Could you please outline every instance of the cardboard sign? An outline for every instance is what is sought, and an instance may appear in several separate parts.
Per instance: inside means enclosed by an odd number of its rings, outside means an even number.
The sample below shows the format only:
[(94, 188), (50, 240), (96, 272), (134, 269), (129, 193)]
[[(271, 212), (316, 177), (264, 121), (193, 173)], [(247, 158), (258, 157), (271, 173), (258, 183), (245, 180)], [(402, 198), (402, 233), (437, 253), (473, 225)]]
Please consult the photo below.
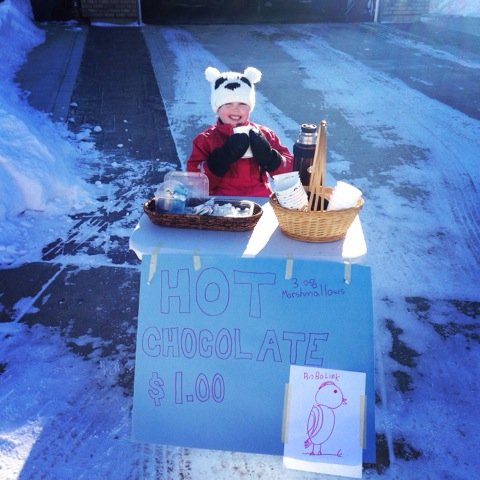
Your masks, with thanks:
[(347, 476), (353, 478), (362, 478), (362, 450), (364, 442), (365, 401), (365, 373), (307, 367), (291, 366), (290, 373), (284, 455), (284, 465), (288, 468), (313, 472)]
[(367, 439), (364, 461), (375, 461), (373, 336), (370, 268), (351, 264), (350, 283), (346, 284), (344, 264), (298, 259), (233, 257), (229, 256), (144, 255), (142, 264), (134, 391), (132, 438), (137, 441), (191, 447), (283, 455), (282, 430), (285, 385), (289, 382), (290, 365), (338, 369), (365, 372), (367, 381)]

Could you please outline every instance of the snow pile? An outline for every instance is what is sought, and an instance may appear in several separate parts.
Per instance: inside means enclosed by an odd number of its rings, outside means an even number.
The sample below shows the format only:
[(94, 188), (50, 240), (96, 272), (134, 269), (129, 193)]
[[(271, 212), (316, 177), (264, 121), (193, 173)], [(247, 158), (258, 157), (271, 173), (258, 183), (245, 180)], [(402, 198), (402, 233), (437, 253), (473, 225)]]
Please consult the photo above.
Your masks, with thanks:
[[(25, 0), (17, 0), (14, 6), (12, 0), (5, 0), (0, 6), (0, 36), (3, 45), (8, 45), (10, 48), (3, 48), (0, 52), (1, 56), (0, 69), (0, 78), (2, 81), (6, 79), (14, 73), (26, 58), (26, 53), (35, 46), (43, 42), (44, 38), (43, 32), (32, 25), (31, 18), (30, 4)], [(5, 93), (5, 89), (2, 88), (0, 93)], [(9, 42), (5, 39), (11, 39), (15, 41)]]
[(12, 264), (28, 252), (37, 252), (53, 233), (56, 237), (57, 226), (52, 226), (52, 221), (89, 202), (88, 188), (81, 179), (76, 177), (73, 167), (85, 153), (79, 150), (78, 142), (74, 140), (64, 125), (54, 124), (48, 116), (34, 110), (27, 105), (14, 81), (14, 74), (26, 59), (26, 52), (44, 41), (44, 33), (32, 24), (30, 3), (26, 0), (0, 2), (0, 43), (9, 47), (0, 50), (0, 155), (0, 220), (2, 227), (0, 238), (0, 264)]
[(480, 17), (480, 1), (476, 0), (472, 0), (468, 1), (464, 0), (430, 0), (430, 14), (451, 15), (473, 17)]

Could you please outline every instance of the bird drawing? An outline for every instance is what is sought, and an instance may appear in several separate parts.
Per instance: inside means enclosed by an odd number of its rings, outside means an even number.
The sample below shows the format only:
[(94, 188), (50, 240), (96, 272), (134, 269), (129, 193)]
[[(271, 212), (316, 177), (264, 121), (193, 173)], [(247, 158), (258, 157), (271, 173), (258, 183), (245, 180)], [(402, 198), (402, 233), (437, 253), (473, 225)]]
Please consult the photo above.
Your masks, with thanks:
[(335, 428), (335, 409), (347, 404), (347, 400), (343, 395), (342, 391), (333, 381), (326, 381), (320, 385), (315, 395), (315, 401), (311, 408), (307, 422), (307, 426), (306, 431), (307, 435), (304, 444), (305, 449), (311, 448), (309, 455), (331, 455), (341, 457), (342, 455), (341, 449), (334, 453), (327, 453), (323, 451), (323, 446), (331, 436)]

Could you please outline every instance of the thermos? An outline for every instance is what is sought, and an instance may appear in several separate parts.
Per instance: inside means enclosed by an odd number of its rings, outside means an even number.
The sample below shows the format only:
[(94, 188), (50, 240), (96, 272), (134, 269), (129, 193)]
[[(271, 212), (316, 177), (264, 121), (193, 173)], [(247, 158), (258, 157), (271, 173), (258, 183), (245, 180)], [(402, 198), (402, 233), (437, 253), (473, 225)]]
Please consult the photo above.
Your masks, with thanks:
[(314, 124), (302, 124), (300, 132), (296, 141), (293, 147), (294, 161), (294, 170), (299, 172), (301, 182), (305, 186), (309, 186), (310, 176), (309, 168), (312, 166), (317, 140), (317, 133), (318, 127)]

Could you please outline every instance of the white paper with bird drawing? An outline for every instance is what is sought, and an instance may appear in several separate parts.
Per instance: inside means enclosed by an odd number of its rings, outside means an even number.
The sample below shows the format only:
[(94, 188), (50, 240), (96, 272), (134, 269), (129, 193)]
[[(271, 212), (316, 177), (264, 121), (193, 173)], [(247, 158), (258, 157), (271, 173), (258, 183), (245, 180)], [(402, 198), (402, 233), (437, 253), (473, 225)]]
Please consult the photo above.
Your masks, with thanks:
[(362, 477), (362, 453), (364, 433), (365, 373), (340, 370), (295, 366), (291, 365), (290, 370), (284, 436), (284, 464), (287, 468), (358, 478)]

